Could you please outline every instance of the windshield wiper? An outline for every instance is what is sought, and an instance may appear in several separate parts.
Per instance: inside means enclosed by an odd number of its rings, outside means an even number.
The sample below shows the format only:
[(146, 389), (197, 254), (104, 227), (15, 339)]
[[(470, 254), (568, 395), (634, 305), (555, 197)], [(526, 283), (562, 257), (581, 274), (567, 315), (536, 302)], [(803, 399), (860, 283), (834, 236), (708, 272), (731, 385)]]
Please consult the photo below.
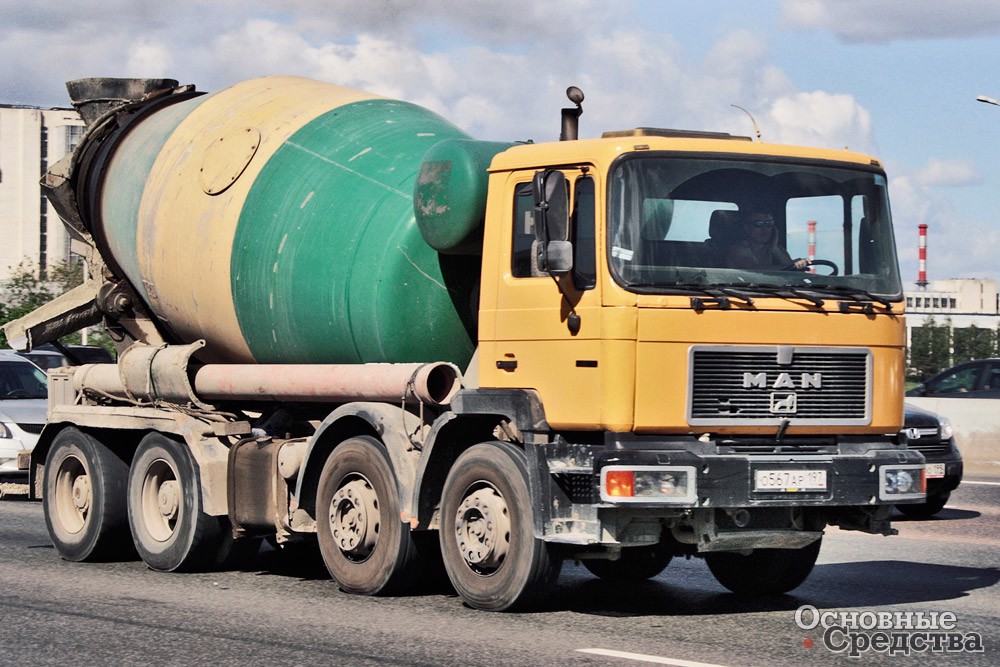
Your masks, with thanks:
[(775, 285), (759, 283), (749, 283), (741, 288), (742, 291), (755, 294), (759, 296), (772, 296), (789, 300), (794, 299), (802, 299), (807, 301), (816, 307), (822, 307), (825, 303), (823, 299), (818, 296), (800, 288), (782, 285)]
[(838, 296), (850, 299), (857, 302), (863, 302), (868, 301), (877, 303), (888, 309), (893, 304), (888, 299), (872, 293), (864, 289), (842, 285), (812, 285), (812, 289), (834, 292)]
[(709, 284), (705, 285), (692, 283), (682, 283), (677, 282), (660, 284), (661, 287), (686, 293), (696, 292), (706, 297), (691, 297), (691, 308), (697, 311), (704, 310), (706, 306), (716, 305), (723, 310), (731, 308), (730, 300), (734, 299), (749, 307), (754, 306), (754, 300), (746, 291), (721, 284)]

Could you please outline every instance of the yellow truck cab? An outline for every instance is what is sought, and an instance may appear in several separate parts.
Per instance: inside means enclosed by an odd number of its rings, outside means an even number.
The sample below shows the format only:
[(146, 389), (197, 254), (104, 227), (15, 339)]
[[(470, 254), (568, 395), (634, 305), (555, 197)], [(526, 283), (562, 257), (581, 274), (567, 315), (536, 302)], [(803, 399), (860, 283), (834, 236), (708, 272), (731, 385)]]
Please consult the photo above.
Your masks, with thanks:
[(545, 541), (604, 547), (577, 553), (600, 576), (641, 577), (679, 553), (704, 555), (719, 581), (736, 592), (776, 592), (797, 586), (814, 563), (825, 525), (889, 534), (889, 505), (894, 497), (916, 499), (922, 492), (922, 459), (893, 438), (902, 423), (904, 344), (903, 306), (884, 173), (878, 160), (857, 153), (765, 144), (727, 135), (642, 128), (589, 140), (518, 146), (496, 156), (491, 165), (479, 326), (479, 391), (460, 394), (455, 406), (495, 401), (507, 390), (526, 395), (537, 424), (519, 424), (527, 447), (529, 472), (537, 474), (536, 531)]

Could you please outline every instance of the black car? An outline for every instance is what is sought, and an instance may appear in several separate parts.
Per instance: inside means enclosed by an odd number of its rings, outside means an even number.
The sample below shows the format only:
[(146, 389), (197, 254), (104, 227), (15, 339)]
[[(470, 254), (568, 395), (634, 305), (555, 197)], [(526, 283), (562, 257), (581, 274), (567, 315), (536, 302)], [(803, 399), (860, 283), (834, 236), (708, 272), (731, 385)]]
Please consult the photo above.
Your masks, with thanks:
[(1000, 359), (992, 358), (964, 362), (935, 374), (914, 388), (906, 392), (907, 396), (924, 397), (967, 398), (1000, 398)]
[(907, 446), (922, 453), (926, 460), (927, 501), (919, 504), (900, 504), (895, 507), (905, 515), (920, 518), (926, 518), (932, 516), (942, 509), (949, 499), (951, 491), (958, 487), (963, 475), (963, 461), (954, 439), (951, 425), (948, 419), (935, 413), (907, 404), (905, 408), (904, 425), (899, 437), (906, 440)]

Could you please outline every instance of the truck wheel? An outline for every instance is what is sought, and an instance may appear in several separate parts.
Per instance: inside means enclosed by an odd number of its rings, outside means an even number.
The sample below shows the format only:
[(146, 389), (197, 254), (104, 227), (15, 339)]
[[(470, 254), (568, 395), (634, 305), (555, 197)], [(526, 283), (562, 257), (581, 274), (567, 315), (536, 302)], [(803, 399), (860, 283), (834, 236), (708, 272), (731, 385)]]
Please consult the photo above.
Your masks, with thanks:
[(336, 447), (321, 472), (317, 494), (317, 534), (320, 552), (329, 573), (344, 591), (355, 594), (372, 595), (397, 593), (414, 583), (410, 574), (417, 558), (409, 530), (400, 519), (400, 504), (394, 475), (383, 448), (375, 439), (365, 436), (347, 440)]
[(710, 553), (705, 554), (706, 563), (718, 582), (734, 593), (745, 595), (764, 595), (785, 593), (799, 586), (809, 575), (819, 555), (822, 537), (808, 545), (799, 549), (755, 549), (748, 555), (728, 552)]
[(48, 531), (56, 549), (63, 559), (77, 562), (135, 557), (128, 530), (126, 491), (129, 465), (99, 441), (75, 428), (66, 428), (55, 437), (46, 459), (44, 478), (43, 510)]
[(597, 577), (605, 580), (624, 583), (629, 582), (640, 582), (657, 576), (668, 566), (672, 559), (672, 554), (667, 551), (663, 545), (658, 544), (650, 546), (623, 548), (619, 560), (585, 559), (581, 561), (585, 568)]
[(195, 463), (185, 445), (162, 434), (153, 432), (144, 437), (139, 445), (130, 471), (128, 485), (128, 515), (134, 541), (141, 558), (151, 569), (161, 571), (190, 571), (210, 569), (221, 563), (228, 554), (232, 539), (224, 528), (228, 523), (228, 518), (210, 516), (202, 511), (200, 480)]
[(442, 493), (440, 538), (442, 555), (450, 581), (462, 599), (472, 607), (483, 610), (500, 611), (526, 607), (539, 600), (558, 577), (561, 561), (551, 556), (545, 543), (535, 537), (525, 455), (522, 451), (506, 443), (495, 442), (472, 446), (459, 457), (447, 476)]
[(937, 513), (944, 508), (950, 497), (950, 492), (944, 492), (939, 494), (929, 495), (924, 503), (916, 504), (902, 504), (896, 505), (896, 509), (906, 516), (916, 518), (929, 518)]

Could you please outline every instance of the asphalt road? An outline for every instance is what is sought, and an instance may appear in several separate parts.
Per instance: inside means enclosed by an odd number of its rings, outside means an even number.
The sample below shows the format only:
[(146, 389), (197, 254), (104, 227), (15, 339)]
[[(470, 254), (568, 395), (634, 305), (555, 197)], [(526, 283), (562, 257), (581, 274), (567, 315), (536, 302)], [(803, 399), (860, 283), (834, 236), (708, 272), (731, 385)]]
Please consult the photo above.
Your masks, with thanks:
[[(643, 585), (617, 586), (595, 579), (575, 563), (566, 564), (557, 590), (543, 609), (524, 614), (495, 614), (473, 611), (442, 587), (402, 598), (361, 598), (339, 592), (316, 561), (300, 561), (265, 547), (247, 571), (200, 574), (155, 574), (139, 562), (77, 564), (61, 561), (49, 543), (40, 504), (9, 497), (0, 502), (0, 663), (15, 665), (210, 665), (306, 664), (370, 665), (731, 665), (869, 664), (873, 663), (1000, 665), (1000, 479), (967, 479), (937, 518), (928, 521), (898, 520), (899, 536), (883, 537), (829, 530), (817, 565), (808, 581), (791, 594), (749, 601), (732, 595), (716, 583), (701, 560), (675, 560), (662, 575)], [(877, 612), (954, 613), (953, 634), (982, 638), (983, 652), (939, 653), (927, 650), (893, 657), (869, 649), (856, 661), (823, 645), (823, 626), (808, 631), (795, 625), (796, 610), (807, 604), (824, 611)], [(851, 639), (860, 645), (877, 630), (832, 636), (835, 649)], [(916, 630), (896, 631), (910, 638)]]

